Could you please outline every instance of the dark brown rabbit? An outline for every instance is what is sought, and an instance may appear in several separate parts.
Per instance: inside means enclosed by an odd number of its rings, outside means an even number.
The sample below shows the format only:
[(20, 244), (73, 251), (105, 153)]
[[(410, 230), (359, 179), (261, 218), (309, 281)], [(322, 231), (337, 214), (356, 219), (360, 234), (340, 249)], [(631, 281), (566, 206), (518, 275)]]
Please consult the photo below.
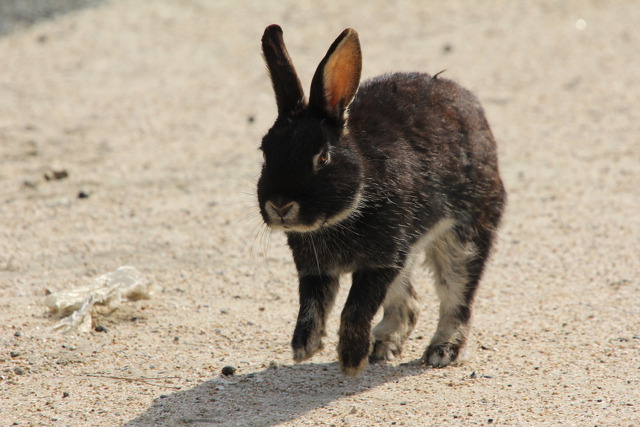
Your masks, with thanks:
[[(474, 297), (507, 199), (498, 170), (496, 145), (482, 109), (475, 96), (452, 81), (422, 73), (386, 74), (360, 84), (361, 54), (357, 32), (347, 28), (331, 46), (314, 74), (308, 103), (286, 49), (280, 26), (270, 25), (263, 34), (262, 46), (276, 96), (278, 117), (260, 145), (265, 159), (257, 188), (260, 212), (267, 226), (285, 231), (298, 273), (300, 307), (292, 342), (294, 361), (306, 360), (321, 349), (327, 317), (332, 308), (342, 275), (351, 273), (352, 285), (341, 316), (338, 351), (341, 368), (345, 375), (358, 375), (368, 361), (390, 360), (399, 355), (418, 318), (419, 308), (410, 277), (414, 264), (424, 261), (432, 269), (441, 306), (437, 329), (422, 357), (423, 364), (443, 368), (456, 360), (467, 340)], [(385, 309), (382, 321), (371, 330), (372, 319), (381, 306)]]

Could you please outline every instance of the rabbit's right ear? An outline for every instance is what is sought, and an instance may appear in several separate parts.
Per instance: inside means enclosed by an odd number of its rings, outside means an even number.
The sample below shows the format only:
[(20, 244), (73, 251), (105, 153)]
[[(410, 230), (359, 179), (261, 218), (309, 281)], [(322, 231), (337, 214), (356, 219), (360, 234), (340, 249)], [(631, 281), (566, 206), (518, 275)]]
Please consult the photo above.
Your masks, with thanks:
[(264, 58), (270, 74), (276, 98), (279, 116), (289, 115), (301, 106), (305, 104), (304, 93), (299, 79), (284, 43), (282, 30), (280, 26), (274, 24), (267, 27), (264, 32), (262, 39), (262, 47)]
[(311, 86), (310, 99), (309, 104), (322, 111), (330, 117), (339, 121), (344, 121), (345, 111), (353, 99), (358, 89), (361, 74), (362, 62), (361, 49), (357, 32), (351, 28), (347, 28), (334, 42), (319, 65), (314, 75)]

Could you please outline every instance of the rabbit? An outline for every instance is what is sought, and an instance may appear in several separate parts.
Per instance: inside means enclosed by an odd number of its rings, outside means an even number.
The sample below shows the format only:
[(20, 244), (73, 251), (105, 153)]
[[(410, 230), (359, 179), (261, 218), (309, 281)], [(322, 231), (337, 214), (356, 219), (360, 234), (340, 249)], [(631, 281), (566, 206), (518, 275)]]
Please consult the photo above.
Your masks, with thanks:
[[(295, 363), (307, 360), (321, 349), (327, 318), (338, 293), (340, 275), (351, 273), (352, 284), (341, 315), (337, 351), (342, 374), (355, 377), (370, 363), (397, 359), (419, 316), (419, 302), (410, 277), (413, 266), (421, 261), (431, 268), (440, 305), (437, 329), (420, 360), (425, 365), (440, 368), (457, 361), (469, 335), (472, 305), (507, 200), (499, 172), (496, 144), (480, 103), (473, 94), (452, 81), (423, 73), (392, 73), (360, 83), (362, 59), (358, 33), (349, 27), (331, 45), (313, 76), (308, 102), (284, 43), (282, 28), (273, 24), (265, 29), (261, 47), (275, 93), (278, 116), (260, 143), (264, 161), (257, 184), (257, 198), (262, 219), (270, 229), (284, 231), (298, 273), (300, 306), (291, 344)], [(371, 330), (373, 318), (382, 306), (384, 318)]]

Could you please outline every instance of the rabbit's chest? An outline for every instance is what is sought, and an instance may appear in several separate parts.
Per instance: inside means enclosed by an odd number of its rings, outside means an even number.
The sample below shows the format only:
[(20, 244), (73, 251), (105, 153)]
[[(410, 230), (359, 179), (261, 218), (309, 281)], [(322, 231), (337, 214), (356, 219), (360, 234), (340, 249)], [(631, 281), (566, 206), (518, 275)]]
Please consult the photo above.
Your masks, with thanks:
[(339, 234), (334, 235), (298, 235), (294, 237), (289, 236), (289, 243), (298, 271), (303, 274), (324, 273), (331, 272), (337, 274), (350, 273), (363, 268), (393, 267), (398, 265), (401, 260), (403, 251), (406, 245), (401, 240), (373, 234), (369, 235), (365, 234), (349, 233)]

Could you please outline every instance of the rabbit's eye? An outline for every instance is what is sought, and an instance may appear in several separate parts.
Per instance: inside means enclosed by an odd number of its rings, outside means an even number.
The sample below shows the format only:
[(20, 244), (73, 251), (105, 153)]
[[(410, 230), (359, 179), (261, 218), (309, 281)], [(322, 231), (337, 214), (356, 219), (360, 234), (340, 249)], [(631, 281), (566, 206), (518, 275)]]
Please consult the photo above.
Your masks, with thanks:
[(317, 166), (321, 166), (326, 164), (329, 162), (330, 158), (329, 152), (328, 150), (324, 150), (318, 155), (317, 160)]
[(330, 155), (329, 150), (328, 148), (323, 150), (319, 153), (314, 156), (312, 160), (313, 162), (313, 166), (314, 170), (317, 170), (322, 167), (329, 163), (330, 159)]

